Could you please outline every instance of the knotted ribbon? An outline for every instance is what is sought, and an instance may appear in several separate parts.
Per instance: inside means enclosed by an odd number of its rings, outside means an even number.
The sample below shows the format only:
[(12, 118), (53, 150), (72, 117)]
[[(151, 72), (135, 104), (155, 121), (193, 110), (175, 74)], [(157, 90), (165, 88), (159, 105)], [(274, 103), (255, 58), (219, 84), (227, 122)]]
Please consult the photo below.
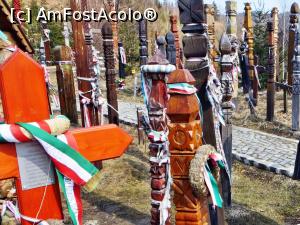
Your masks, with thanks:
[[(82, 187), (89, 192), (93, 190), (97, 185), (100, 179), (100, 173), (98, 169), (78, 152), (75, 140), (70, 132), (66, 132), (70, 126), (70, 122), (65, 116), (58, 116), (53, 119), (29, 123), (3, 124), (0, 125), (0, 142), (18, 143), (27, 142), (34, 140), (37, 140), (42, 146), (54, 165), (57, 173), (60, 185), (65, 195), (70, 215), (72, 220), (75, 225), (82, 225), (82, 205), (80, 195), (80, 187)], [(56, 137), (53, 135), (59, 135)]]

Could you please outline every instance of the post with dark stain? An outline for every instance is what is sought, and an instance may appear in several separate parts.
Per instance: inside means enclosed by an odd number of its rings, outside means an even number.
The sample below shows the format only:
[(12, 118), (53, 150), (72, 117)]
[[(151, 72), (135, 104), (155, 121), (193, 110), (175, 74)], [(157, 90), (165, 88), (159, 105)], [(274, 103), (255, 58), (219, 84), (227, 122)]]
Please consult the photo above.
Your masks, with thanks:
[(109, 123), (119, 124), (119, 117), (117, 112), (118, 108), (117, 96), (115, 80), (116, 74), (115, 68), (114, 49), (113, 37), (112, 26), (109, 22), (105, 22), (102, 27), (103, 43), (104, 56), (106, 72), (105, 73), (106, 77), (107, 97), (107, 101), (110, 106), (108, 106), (108, 115)]

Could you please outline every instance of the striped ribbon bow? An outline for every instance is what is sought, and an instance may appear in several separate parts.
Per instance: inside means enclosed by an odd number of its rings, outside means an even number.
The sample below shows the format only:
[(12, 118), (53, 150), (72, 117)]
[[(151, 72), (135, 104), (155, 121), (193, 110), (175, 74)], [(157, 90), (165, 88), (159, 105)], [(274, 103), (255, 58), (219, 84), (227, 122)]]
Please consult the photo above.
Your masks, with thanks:
[[(70, 132), (65, 132), (70, 128), (70, 123), (69, 119), (63, 116), (58, 116), (53, 119), (38, 122), (10, 124), (0, 124), (0, 142), (20, 143), (24, 142), (28, 142), (36, 139), (42, 146), (54, 165), (58, 176), (59, 183), (64, 193), (67, 203), (68, 209), (74, 225), (82, 225), (82, 204), (80, 194), (80, 187), (82, 187), (89, 192), (95, 188), (99, 182), (100, 178), (100, 174), (99, 170), (79, 153), (78, 153), (75, 139)], [(53, 135), (59, 135), (56, 137)]]

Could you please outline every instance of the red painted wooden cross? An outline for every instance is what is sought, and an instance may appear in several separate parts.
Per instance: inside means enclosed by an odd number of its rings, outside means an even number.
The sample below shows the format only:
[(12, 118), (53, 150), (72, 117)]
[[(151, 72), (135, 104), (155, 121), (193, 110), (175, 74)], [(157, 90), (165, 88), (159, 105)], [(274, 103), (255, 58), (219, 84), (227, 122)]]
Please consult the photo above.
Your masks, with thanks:
[[(50, 114), (44, 75), (43, 68), (27, 55), (20, 50), (16, 50), (11, 57), (0, 66), (0, 90), (4, 114), (5, 122), (8, 123), (41, 121), (49, 118)], [(121, 156), (125, 151), (133, 139), (120, 128), (114, 125), (96, 126), (94, 127), (71, 130), (76, 140), (79, 148), (79, 152), (90, 161), (95, 161), (115, 158)], [(22, 190), (20, 174), (18, 164), (15, 144), (0, 143), (0, 179), (15, 178), (18, 200), (18, 204), (21, 214), (27, 216), (34, 218), (38, 212), (44, 192), (45, 187), (40, 187), (28, 190)], [(56, 179), (55, 184), (47, 186), (45, 198), (39, 215), (39, 219), (63, 219), (59, 187)], [(22, 220), (23, 225), (31, 224), (28, 221)]]

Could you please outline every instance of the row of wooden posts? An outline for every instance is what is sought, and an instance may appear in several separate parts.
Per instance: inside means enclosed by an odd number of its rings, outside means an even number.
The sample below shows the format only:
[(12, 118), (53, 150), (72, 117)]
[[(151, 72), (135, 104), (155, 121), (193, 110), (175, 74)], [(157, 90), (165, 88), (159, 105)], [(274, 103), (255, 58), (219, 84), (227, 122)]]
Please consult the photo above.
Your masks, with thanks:
[[(188, 178), (189, 164), (202, 144), (202, 140), (218, 149), (223, 148), (228, 165), (231, 173), (232, 149), (232, 130), (231, 126), (232, 98), (237, 96), (232, 87), (237, 84), (227, 76), (234, 66), (234, 55), (238, 50), (234, 44), (237, 38), (236, 19), (236, 1), (226, 1), (226, 10), (230, 23), (227, 27), (227, 34), (222, 37), (220, 43), (221, 58), (220, 62), (221, 80), (223, 98), (220, 102), (225, 119), (225, 124), (220, 127), (216, 125), (215, 110), (207, 96), (207, 85), (211, 70), (208, 57), (214, 62), (217, 55), (213, 16), (213, 8), (209, 5), (204, 6), (203, 1), (179, 0), (178, 4), (180, 11), (180, 21), (184, 35), (182, 42), (184, 47), (181, 51), (176, 16), (171, 16), (171, 32), (167, 34), (165, 38), (158, 38), (157, 43), (159, 51), (148, 61), (147, 30), (147, 22), (143, 19), (139, 24), (140, 52), (140, 65), (161, 65), (174, 64), (178, 70), (170, 75), (166, 72), (158, 74), (149, 72), (146, 76), (152, 80), (151, 95), (150, 95), (152, 107), (149, 108), (149, 120), (152, 128), (159, 132), (169, 128), (171, 173), (173, 178), (174, 202), (176, 206), (176, 224), (224, 224), (224, 209), (213, 210), (209, 205), (210, 199), (206, 197), (202, 198), (195, 197)], [(93, 72), (92, 52), (90, 28), (86, 22), (74, 22), (72, 25), (76, 57), (76, 64), (80, 95), (80, 99), (83, 124), (87, 124), (84, 113), (86, 108), (91, 119), (91, 125), (99, 124), (98, 108), (84, 100), (92, 100), (91, 84), (96, 76)], [(61, 106), (62, 113), (70, 117), (73, 121), (77, 121), (75, 94), (73, 82), (73, 76), (70, 64), (71, 59), (70, 48), (66, 47), (60, 47), (55, 52), (58, 70), (58, 81)], [(102, 28), (104, 53), (106, 73), (107, 101), (114, 109), (108, 108), (109, 122), (118, 124), (117, 103), (117, 97), (115, 83), (116, 76), (114, 46), (112, 27), (111, 23), (105, 23)], [(295, 26), (298, 20), (296, 15), (300, 10), (293, 3), (291, 19), (289, 58), (288, 75), (288, 84), (293, 86), (293, 111), (298, 110), (297, 116), (299, 125), (299, 113), (300, 90), (298, 86), (300, 77), (300, 37)], [(267, 119), (271, 121), (274, 117), (276, 73), (275, 64), (279, 63), (277, 51), (278, 41), (278, 10), (273, 10), (272, 15), (273, 21), (268, 23), (269, 41), (268, 79), (267, 110)], [(195, 85), (203, 113), (201, 118), (197, 117), (200, 108), (176, 107), (172, 108), (167, 101), (166, 76), (169, 76), (168, 83), (186, 83)], [(167, 173), (168, 162), (160, 163), (151, 163), (151, 193), (152, 199), (157, 200), (152, 204), (151, 215), (151, 225), (160, 224), (160, 203), (165, 196), (169, 177)], [(244, 27), (247, 31), (246, 40), (249, 47), (248, 51), (250, 78), (252, 82), (254, 105), (258, 100), (258, 77), (255, 72), (253, 25), (252, 21), (250, 4), (246, 2)], [(230, 183), (223, 173), (220, 186), (226, 205), (231, 205), (231, 198)], [(169, 101), (176, 106), (183, 103), (187, 106), (194, 103), (195, 99), (190, 96), (180, 96), (172, 95)], [(150, 157), (156, 157), (164, 144), (160, 141), (153, 141), (150, 145)], [(71, 8), (76, 9), (86, 9), (86, 2), (82, 1), (81, 7), (76, 1), (71, 1)], [(167, 124), (164, 115), (166, 110), (172, 124)], [(294, 57), (294, 69), (291, 70), (291, 57)], [(183, 55), (185, 59), (184, 67), (188, 70), (183, 70)], [(169, 216), (165, 224), (170, 224)], [(167, 49), (163, 48), (167, 40)], [(203, 137), (198, 136), (203, 132)], [(293, 43), (293, 37), (297, 37)], [(212, 48), (208, 48), (210, 42)], [(202, 125), (200, 120), (204, 121)]]

